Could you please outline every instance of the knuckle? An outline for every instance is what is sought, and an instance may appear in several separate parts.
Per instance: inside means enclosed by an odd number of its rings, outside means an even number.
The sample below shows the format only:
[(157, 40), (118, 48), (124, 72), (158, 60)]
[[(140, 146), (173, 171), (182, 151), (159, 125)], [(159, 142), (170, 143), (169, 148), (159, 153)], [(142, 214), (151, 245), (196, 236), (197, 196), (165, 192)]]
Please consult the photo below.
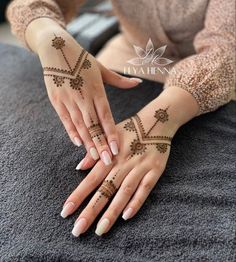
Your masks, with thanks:
[(155, 170), (159, 171), (163, 169), (163, 164), (159, 163), (161, 162), (156, 161), (155, 162), (154, 166)]
[(54, 92), (50, 94), (50, 99), (53, 104), (58, 102), (59, 101), (59, 97), (58, 94), (57, 94)]
[(63, 113), (59, 115), (60, 118), (63, 123), (65, 123), (69, 121), (70, 119), (69, 115), (64, 113)]
[(142, 183), (142, 186), (146, 192), (147, 190), (148, 192), (152, 190), (153, 186), (153, 185), (152, 181), (146, 181)]
[(106, 108), (104, 108), (101, 113), (101, 118), (103, 122), (111, 122), (112, 121), (112, 117), (108, 109)]
[(137, 209), (143, 205), (143, 203), (142, 199), (138, 197), (135, 201), (134, 207), (135, 206), (134, 208)]
[(131, 196), (133, 193), (133, 187), (130, 185), (128, 184), (123, 187), (122, 188), (123, 193), (129, 196)]

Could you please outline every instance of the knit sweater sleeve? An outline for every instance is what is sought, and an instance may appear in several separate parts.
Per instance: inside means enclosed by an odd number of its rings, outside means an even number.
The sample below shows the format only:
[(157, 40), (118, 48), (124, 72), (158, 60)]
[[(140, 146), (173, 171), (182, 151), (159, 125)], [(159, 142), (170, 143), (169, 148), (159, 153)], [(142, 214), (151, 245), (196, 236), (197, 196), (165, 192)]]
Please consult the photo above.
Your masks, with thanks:
[(204, 29), (197, 34), (194, 40), (195, 54), (179, 61), (174, 67), (176, 73), (169, 75), (165, 84), (165, 88), (172, 86), (176, 86), (182, 88), (191, 93), (199, 105), (199, 114), (213, 111), (230, 100), (235, 89), (235, 35), (235, 0), (210, 0), (205, 19)]
[(11, 25), (11, 29), (18, 39), (26, 45), (25, 38), (25, 32), (28, 25), (34, 20), (41, 17), (46, 17), (50, 18), (54, 20), (63, 27), (65, 27), (66, 23), (70, 21), (71, 19), (76, 13), (78, 5), (83, 0), (72, 0), (68, 1), (60, 0), (13, 0), (9, 5), (7, 9), (7, 17)]

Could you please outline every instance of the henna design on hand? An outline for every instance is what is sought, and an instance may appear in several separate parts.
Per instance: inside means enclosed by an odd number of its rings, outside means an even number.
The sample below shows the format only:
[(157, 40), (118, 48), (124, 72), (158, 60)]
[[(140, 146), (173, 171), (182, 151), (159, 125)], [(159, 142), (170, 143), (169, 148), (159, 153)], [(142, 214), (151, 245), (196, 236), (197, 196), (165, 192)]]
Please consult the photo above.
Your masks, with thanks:
[(146, 132), (143, 125), (141, 120), (138, 115), (131, 117), (129, 121), (124, 125), (124, 129), (130, 132), (135, 132), (137, 138), (133, 140), (130, 145), (131, 154), (129, 158), (133, 157), (135, 155), (141, 155), (147, 150), (147, 146), (154, 145), (155, 145), (157, 150), (161, 153), (165, 153), (170, 145), (171, 143), (172, 138), (167, 136), (151, 136), (149, 135), (158, 122), (164, 123), (164, 122), (168, 121), (169, 117), (167, 112), (168, 108), (164, 109), (159, 109), (155, 112), (154, 116), (156, 120), (150, 129)]
[(60, 50), (61, 53), (69, 69), (69, 70), (51, 67), (45, 67), (43, 68), (45, 77), (53, 77), (54, 84), (58, 87), (62, 87), (65, 83), (65, 80), (69, 80), (70, 87), (75, 90), (78, 90), (82, 98), (83, 99), (84, 99), (82, 91), (82, 88), (84, 84), (84, 80), (82, 76), (80, 75), (82, 70), (88, 70), (92, 65), (88, 58), (88, 54), (83, 48), (78, 58), (74, 68), (73, 69), (67, 58), (65, 54), (63, 49), (66, 45), (66, 41), (61, 37), (59, 37), (55, 35), (55, 37), (52, 41), (52, 45), (56, 50)]
[(120, 171), (120, 169), (113, 175), (112, 179), (108, 180), (104, 180), (104, 181), (97, 191), (98, 192), (100, 193), (93, 206), (94, 209), (98, 203), (103, 196), (109, 200), (114, 194), (117, 190), (117, 189), (114, 183), (115, 179), (117, 175)]

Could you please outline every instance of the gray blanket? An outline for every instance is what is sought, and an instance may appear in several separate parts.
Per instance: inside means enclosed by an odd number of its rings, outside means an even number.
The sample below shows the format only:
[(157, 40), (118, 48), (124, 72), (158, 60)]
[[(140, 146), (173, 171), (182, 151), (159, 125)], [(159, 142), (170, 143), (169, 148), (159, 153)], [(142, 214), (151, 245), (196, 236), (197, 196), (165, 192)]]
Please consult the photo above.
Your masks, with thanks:
[[(0, 262), (31, 261), (69, 262), (76, 261), (125, 261), (134, 262), (159, 261), (163, 262), (190, 261), (235, 261), (235, 204), (236, 169), (235, 165), (236, 145), (235, 141), (236, 135), (236, 102), (231, 102), (215, 112), (198, 117), (181, 128), (177, 133), (173, 141), (171, 153), (166, 170), (140, 211), (132, 220), (125, 221), (120, 217), (109, 233), (99, 237), (94, 233), (98, 218), (89, 230), (78, 238), (73, 237), (71, 233), (74, 221), (89, 201), (90, 196), (74, 215), (64, 220), (59, 215), (65, 199), (84, 177), (87, 172), (75, 171), (76, 164), (83, 158), (85, 152), (72, 144), (48, 99), (39, 62), (35, 56), (22, 49), (0, 44), (0, 205)], [(116, 122), (118, 122), (134, 114), (162, 91), (162, 85), (145, 80), (140, 87), (132, 90), (121, 90), (107, 86), (107, 91)]]

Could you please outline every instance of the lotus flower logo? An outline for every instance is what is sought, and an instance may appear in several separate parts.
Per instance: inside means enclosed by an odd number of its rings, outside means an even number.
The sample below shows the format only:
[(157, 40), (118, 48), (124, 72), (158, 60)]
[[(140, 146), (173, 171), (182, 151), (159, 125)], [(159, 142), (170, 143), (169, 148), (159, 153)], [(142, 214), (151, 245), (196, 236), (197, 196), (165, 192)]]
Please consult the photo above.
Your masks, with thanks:
[(165, 66), (172, 63), (173, 61), (169, 59), (162, 57), (165, 51), (167, 46), (166, 45), (159, 48), (155, 50), (154, 47), (153, 43), (151, 39), (150, 38), (146, 46), (146, 50), (145, 50), (140, 47), (134, 45), (134, 48), (136, 53), (138, 57), (133, 58), (127, 61), (129, 63), (133, 65), (140, 66), (147, 64), (149, 64), (149, 63), (153, 65), (160, 66), (164, 67)]

